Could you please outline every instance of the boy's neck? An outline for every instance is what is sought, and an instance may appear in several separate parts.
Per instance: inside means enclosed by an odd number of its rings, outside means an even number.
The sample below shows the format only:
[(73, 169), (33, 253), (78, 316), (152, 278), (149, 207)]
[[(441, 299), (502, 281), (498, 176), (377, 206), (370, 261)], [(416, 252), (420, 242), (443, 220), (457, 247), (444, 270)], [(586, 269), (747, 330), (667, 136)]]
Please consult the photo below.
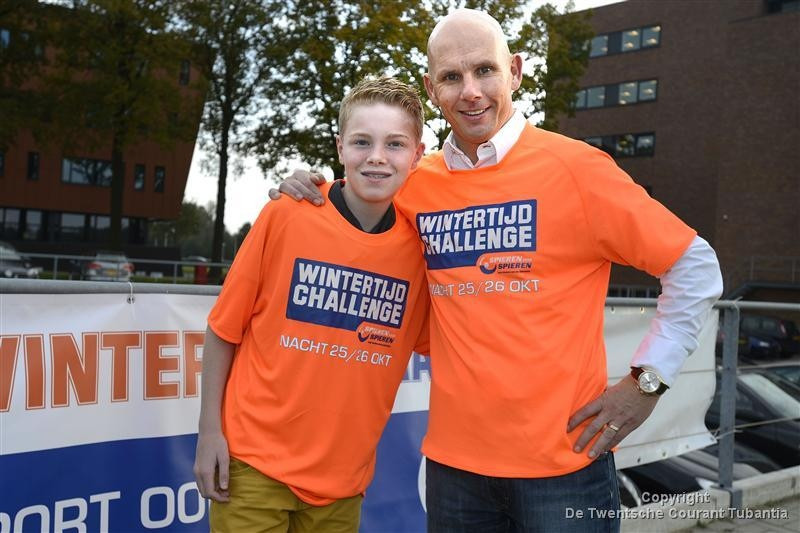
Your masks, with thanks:
[(366, 202), (354, 194), (352, 188), (342, 184), (342, 195), (347, 206), (358, 221), (364, 231), (369, 233), (374, 229), (385, 215), (391, 204), (391, 200), (379, 203), (371, 202)]

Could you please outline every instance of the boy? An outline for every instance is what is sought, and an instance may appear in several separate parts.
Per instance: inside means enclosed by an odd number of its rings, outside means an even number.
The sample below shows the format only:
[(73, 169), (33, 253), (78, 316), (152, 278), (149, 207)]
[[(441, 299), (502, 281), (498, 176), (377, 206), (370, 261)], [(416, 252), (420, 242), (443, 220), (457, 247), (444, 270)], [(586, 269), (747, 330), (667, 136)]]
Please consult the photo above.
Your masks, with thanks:
[(412, 350), (427, 352), (427, 286), (416, 234), (404, 217), (396, 217), (392, 198), (421, 157), (422, 107), (416, 89), (389, 77), (360, 82), (342, 101), (336, 145), (347, 178), (324, 188), (329, 200), (321, 210), (307, 203), (273, 202), (265, 206), (238, 253), (209, 319), (204, 354), (201, 409), (195, 469), (199, 491), (212, 500), (210, 523), (212, 531), (358, 531), (362, 496), (374, 473), (375, 450)]

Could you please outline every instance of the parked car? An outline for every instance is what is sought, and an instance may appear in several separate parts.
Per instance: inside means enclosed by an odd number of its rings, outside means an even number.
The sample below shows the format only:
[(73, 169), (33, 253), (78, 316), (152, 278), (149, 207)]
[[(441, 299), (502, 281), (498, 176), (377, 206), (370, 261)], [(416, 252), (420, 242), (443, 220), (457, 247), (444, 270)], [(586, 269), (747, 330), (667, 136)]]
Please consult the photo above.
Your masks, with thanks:
[(97, 253), (95, 257), (89, 261), (85, 263), (83, 267), (82, 278), (86, 280), (99, 281), (129, 281), (134, 269), (134, 265), (128, 261), (127, 257), (123, 254), (115, 252), (104, 252), (102, 251)]
[[(685, 494), (707, 488), (719, 482), (719, 469), (718, 458), (705, 450), (695, 450), (681, 455), (643, 465), (623, 469), (622, 473), (634, 484), (638, 495), (643, 503), (649, 503), (654, 495)], [(758, 475), (762, 472), (754, 467), (744, 463), (734, 462), (733, 479), (738, 480)], [(627, 488), (629, 493), (633, 492), (633, 488)]]
[(0, 240), (0, 277), (11, 278), (38, 278), (41, 270), (39, 267), (33, 267), (28, 259), (19, 254), (15, 248), (10, 244)]
[(784, 379), (800, 387), (800, 362), (787, 362), (785, 363), (771, 364), (761, 367), (763, 371), (772, 373), (778, 375)]
[(774, 347), (766, 344), (777, 345), (777, 356), (789, 357), (800, 352), (800, 333), (795, 323), (790, 320), (761, 315), (748, 315), (741, 315), (740, 324), (740, 333), (741, 337), (759, 339), (761, 347), (768, 351), (768, 355), (773, 355)]
[[(800, 464), (800, 389), (789, 382), (759, 368), (752, 368), (740, 372), (737, 376), (736, 388), (735, 441), (740, 442), (764, 454), (783, 468)], [(708, 428), (715, 432), (719, 427), (721, 398), (718, 373), (716, 394), (706, 414), (705, 421)]]

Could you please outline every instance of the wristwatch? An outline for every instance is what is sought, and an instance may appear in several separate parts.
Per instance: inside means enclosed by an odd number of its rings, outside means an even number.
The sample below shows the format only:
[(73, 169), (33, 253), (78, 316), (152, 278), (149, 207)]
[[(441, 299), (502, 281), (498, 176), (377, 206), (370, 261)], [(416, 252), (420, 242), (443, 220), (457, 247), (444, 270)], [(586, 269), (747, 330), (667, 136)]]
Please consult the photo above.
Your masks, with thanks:
[(631, 375), (637, 384), (640, 393), (645, 395), (652, 396), (662, 395), (669, 387), (663, 382), (656, 372), (640, 367), (631, 367)]

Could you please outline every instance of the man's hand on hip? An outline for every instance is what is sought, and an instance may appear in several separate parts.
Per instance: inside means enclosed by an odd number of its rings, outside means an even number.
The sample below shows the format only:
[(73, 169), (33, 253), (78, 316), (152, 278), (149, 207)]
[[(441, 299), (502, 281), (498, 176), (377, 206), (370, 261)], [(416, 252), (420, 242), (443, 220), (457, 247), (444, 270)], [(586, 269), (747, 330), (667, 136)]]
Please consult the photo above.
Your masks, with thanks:
[(587, 445), (599, 433), (599, 437), (594, 443), (588, 453), (590, 458), (595, 458), (616, 446), (630, 433), (642, 424), (654, 409), (659, 397), (642, 394), (631, 376), (627, 376), (609, 388), (599, 397), (584, 406), (572, 415), (568, 423), (567, 433), (571, 432), (584, 421), (592, 417), (595, 417), (578, 438), (575, 447), (576, 452), (582, 452)]

